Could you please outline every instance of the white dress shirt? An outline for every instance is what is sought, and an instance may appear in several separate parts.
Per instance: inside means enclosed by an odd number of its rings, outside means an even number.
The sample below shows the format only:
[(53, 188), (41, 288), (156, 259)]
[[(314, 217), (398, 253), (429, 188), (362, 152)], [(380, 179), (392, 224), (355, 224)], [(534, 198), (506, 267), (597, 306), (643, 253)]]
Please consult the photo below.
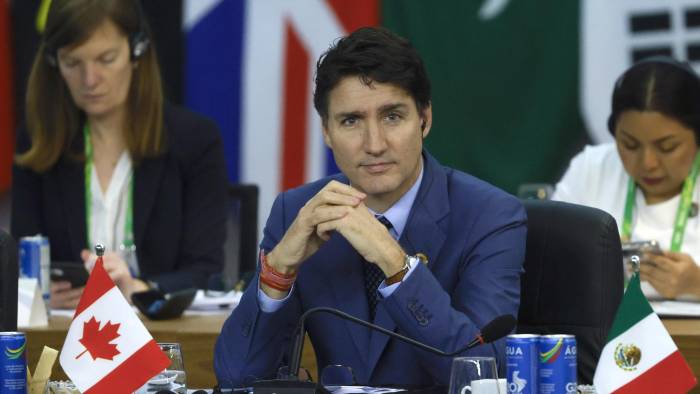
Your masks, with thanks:
[(107, 251), (120, 253), (120, 247), (126, 239), (125, 226), (131, 180), (133, 176), (132, 163), (129, 155), (126, 151), (121, 154), (106, 190), (102, 191), (96, 169), (93, 164), (92, 168), (90, 186), (90, 214), (88, 231), (91, 250), (94, 254), (94, 245), (100, 243), (104, 245)]

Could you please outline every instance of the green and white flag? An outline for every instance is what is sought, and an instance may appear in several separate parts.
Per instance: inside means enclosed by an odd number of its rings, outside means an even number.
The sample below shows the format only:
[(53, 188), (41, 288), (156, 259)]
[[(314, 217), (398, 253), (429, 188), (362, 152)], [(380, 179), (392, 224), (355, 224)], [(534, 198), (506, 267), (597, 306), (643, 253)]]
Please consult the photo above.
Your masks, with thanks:
[(460, 0), (424, 1), (381, 0), (381, 16), (383, 25), (411, 40), (424, 59), (433, 89), (433, 127), (425, 142), (428, 150), (444, 164), (467, 172), (512, 193), (523, 183), (542, 182), (554, 183), (573, 155), (579, 151), (586, 140), (586, 134), (579, 110), (579, 1), (540, 0), (536, 1), (493, 0), (468, 1)]
[(617, 312), (613, 325), (608, 336), (608, 341), (601, 354), (594, 377), (594, 384), (599, 394), (613, 393), (685, 393), (696, 385), (696, 379), (691, 370), (659, 318), (654, 312), (641, 290), (639, 276), (635, 274), (630, 281)]

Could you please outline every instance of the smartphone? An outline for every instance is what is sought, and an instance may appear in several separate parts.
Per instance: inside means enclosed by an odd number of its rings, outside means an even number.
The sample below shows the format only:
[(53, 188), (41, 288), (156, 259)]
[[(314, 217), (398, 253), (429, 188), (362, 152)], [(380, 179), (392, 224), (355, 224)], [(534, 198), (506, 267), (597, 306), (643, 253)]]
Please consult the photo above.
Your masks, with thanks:
[[(661, 255), (663, 253), (657, 241), (655, 240), (649, 240), (646, 241), (622, 242), (622, 248), (623, 262), (625, 279), (626, 281), (630, 279), (633, 273), (639, 272), (639, 264), (647, 264), (654, 265), (654, 263), (648, 259), (643, 258), (645, 254)], [(631, 258), (636, 255), (639, 259), (638, 263), (635, 263)]]
[(139, 311), (152, 320), (157, 320), (172, 319), (181, 316), (184, 312), (192, 303), (197, 293), (197, 289), (185, 289), (165, 294), (155, 290), (133, 293), (131, 297), (133, 303), (139, 310)]
[(50, 277), (52, 281), (67, 281), (71, 283), (71, 287), (75, 288), (84, 286), (87, 282), (89, 274), (83, 263), (63, 261), (52, 261), (50, 268)]
[(624, 257), (630, 257), (635, 255), (641, 257), (645, 254), (652, 254), (661, 255), (662, 251), (657, 241), (655, 240), (647, 240), (649, 241), (644, 241), (622, 242), (622, 252)]
[(645, 241), (623, 242), (622, 245), (622, 255), (627, 257), (634, 256), (638, 256), (641, 258), (645, 253), (650, 254), (663, 254), (660, 247), (658, 241)]

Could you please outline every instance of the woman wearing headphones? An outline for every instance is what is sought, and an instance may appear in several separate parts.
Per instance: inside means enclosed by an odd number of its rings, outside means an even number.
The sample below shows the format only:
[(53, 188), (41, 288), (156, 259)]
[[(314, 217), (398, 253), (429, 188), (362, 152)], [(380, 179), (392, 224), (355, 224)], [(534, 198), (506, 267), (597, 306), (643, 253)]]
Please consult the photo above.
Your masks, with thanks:
[[(221, 271), (225, 225), (226, 177), (222, 143), (215, 124), (191, 112), (164, 104), (160, 74), (145, 18), (137, 0), (52, 0), (42, 42), (34, 61), (28, 84), (26, 103), (26, 130), (19, 132), (13, 174), (11, 231), (16, 238), (38, 234), (49, 237), (52, 261), (84, 262), (89, 269), (95, 244), (103, 243), (106, 249), (104, 268), (129, 300), (132, 293), (156, 287), (165, 292), (186, 288), (205, 286), (209, 275)], [(51, 306), (75, 308), (83, 287), (74, 288), (66, 281), (51, 282)]]
[(697, 210), (699, 196), (697, 178), (700, 167), (698, 148), (700, 141), (700, 79), (688, 65), (665, 57), (654, 57), (635, 64), (618, 79), (614, 88), (608, 127), (615, 139), (614, 143), (589, 146), (573, 159), (565, 175), (557, 185), (554, 199), (600, 208), (615, 216), (623, 241), (656, 240), (663, 250), (662, 255), (646, 254), (640, 267), (640, 275), (645, 295), (652, 297), (676, 298), (680, 296), (700, 297), (700, 221)]

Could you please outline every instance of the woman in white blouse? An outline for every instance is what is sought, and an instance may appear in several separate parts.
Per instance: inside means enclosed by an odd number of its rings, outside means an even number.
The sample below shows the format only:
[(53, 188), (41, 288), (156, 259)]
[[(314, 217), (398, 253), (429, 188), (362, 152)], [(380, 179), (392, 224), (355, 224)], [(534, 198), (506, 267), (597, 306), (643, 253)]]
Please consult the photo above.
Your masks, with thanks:
[[(40, 233), (49, 237), (52, 261), (84, 262), (89, 270), (95, 244), (102, 243), (108, 248), (104, 260), (105, 268), (128, 300), (132, 293), (154, 288), (167, 292), (185, 288), (206, 287), (208, 276), (221, 271), (225, 229), (226, 177), (222, 143), (217, 128), (212, 122), (186, 110), (165, 104), (157, 60), (145, 18), (137, 0), (53, 0), (50, 6), (42, 43), (35, 58), (28, 84), (26, 104), (26, 129), (18, 133), (17, 152), (13, 174), (11, 228), (15, 238)], [(68, 281), (51, 282), (51, 306), (74, 308), (83, 292), (83, 287), (73, 288)]]
[(697, 208), (699, 186), (697, 180), (700, 161), (698, 150), (700, 127), (700, 79), (690, 66), (666, 57), (655, 57), (637, 63), (619, 77), (614, 87), (611, 114), (608, 121), (609, 130), (616, 142), (587, 147), (571, 161), (569, 168), (556, 188), (554, 199), (596, 207), (611, 213), (617, 221), (623, 241), (656, 240), (664, 250), (661, 255), (647, 254), (641, 264), (640, 273), (646, 295), (652, 297), (676, 298), (685, 296), (700, 297), (700, 221)]

